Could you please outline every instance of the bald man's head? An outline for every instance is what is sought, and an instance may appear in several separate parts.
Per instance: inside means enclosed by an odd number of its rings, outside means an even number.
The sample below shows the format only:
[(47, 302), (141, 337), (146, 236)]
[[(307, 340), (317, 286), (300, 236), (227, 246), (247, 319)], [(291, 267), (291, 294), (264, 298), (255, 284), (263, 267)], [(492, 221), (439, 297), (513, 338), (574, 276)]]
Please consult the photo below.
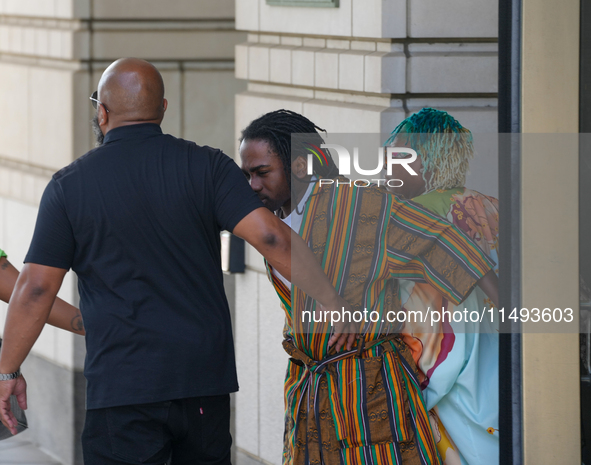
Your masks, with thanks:
[(108, 116), (109, 120), (113, 120), (114, 125), (147, 122), (161, 122), (166, 108), (166, 103), (164, 99), (164, 86), (161, 74), (154, 66), (146, 61), (134, 58), (124, 58), (116, 61), (107, 68), (101, 77), (98, 88), (98, 99), (109, 109)]

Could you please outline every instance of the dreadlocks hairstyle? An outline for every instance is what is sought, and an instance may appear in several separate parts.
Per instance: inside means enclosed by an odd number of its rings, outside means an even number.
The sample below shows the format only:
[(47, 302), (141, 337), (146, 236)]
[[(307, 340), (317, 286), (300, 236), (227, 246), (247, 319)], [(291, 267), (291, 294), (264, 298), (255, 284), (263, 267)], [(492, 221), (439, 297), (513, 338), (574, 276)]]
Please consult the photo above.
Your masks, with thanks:
[[(398, 125), (384, 145), (392, 145), (395, 141), (407, 144), (416, 151), (420, 157), (423, 167), (423, 179), (425, 183), (427, 192), (436, 189), (448, 189), (464, 186), (470, 160), (474, 155), (473, 138), (471, 132), (462, 126), (459, 122), (446, 112), (430, 108), (425, 108), (407, 118)], [(431, 179), (426, 179), (427, 172), (432, 172)]]
[[(241, 140), (264, 140), (268, 142), (271, 148), (281, 159), (287, 179), (291, 187), (291, 162), (299, 156), (306, 158), (311, 152), (313, 163), (313, 173), (318, 176), (328, 178), (338, 175), (338, 170), (328, 151), (321, 149), (320, 145), (325, 142), (317, 131), (327, 132), (305, 117), (292, 111), (281, 109), (266, 114), (251, 122), (242, 132)], [(305, 134), (305, 136), (299, 136), (292, 139), (292, 134)]]

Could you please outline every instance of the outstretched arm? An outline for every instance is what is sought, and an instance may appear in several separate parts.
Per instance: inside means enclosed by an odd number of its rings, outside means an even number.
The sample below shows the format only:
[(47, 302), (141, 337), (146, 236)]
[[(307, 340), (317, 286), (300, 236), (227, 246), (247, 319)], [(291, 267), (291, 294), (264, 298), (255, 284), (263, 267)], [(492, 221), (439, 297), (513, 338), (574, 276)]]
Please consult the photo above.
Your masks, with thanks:
[[(9, 304), (4, 333), (4, 338), (0, 354), (0, 374), (9, 374), (17, 372), (40, 334), (48, 318), (57, 293), (61, 286), (66, 270), (52, 267), (28, 263), (24, 267), (18, 279)], [(0, 381), (0, 415), (2, 423), (15, 435), (17, 422), (10, 408), (10, 395), (16, 395), (21, 408), (26, 409), (26, 384), (22, 375), (15, 379), (7, 381)]]
[[(81, 335), (85, 335), (85, 332), (80, 311), (75, 307), (57, 297), (50, 313), (47, 323), (53, 326)], [(0, 301), (9, 302), (12, 293), (19, 274), (18, 270), (3, 256), (0, 260)]]
[[(321, 304), (328, 311), (336, 311), (341, 313), (344, 307), (350, 310), (349, 304), (338, 294), (309, 248), (301, 238), (266, 208), (260, 208), (253, 211), (239, 222), (232, 232), (247, 241), (257, 249), (279, 273)], [(355, 339), (354, 329), (345, 324), (336, 324), (334, 333), (329, 342), (330, 346), (336, 343), (337, 352), (345, 344), (349, 350)]]
[(79, 309), (62, 300), (57, 296), (46, 323), (52, 326), (84, 336), (85, 334), (85, 330), (81, 314)]

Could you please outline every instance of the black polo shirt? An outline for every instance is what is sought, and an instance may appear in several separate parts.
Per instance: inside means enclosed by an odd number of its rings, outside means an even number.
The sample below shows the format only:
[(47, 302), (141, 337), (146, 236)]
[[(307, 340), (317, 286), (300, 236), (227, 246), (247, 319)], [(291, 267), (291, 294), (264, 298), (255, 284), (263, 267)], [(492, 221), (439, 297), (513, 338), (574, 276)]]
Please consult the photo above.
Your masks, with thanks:
[(72, 270), (77, 273), (81, 309), (87, 334), (85, 374), (88, 381), (87, 407), (91, 409), (228, 393), (238, 389), (229, 309), (223, 287), (220, 254), (220, 231), (232, 229), (250, 212), (263, 206), (236, 164), (220, 151), (167, 135), (156, 124), (138, 124), (109, 130), (102, 146), (91, 151), (54, 175), (42, 198), (33, 240), (25, 262)]

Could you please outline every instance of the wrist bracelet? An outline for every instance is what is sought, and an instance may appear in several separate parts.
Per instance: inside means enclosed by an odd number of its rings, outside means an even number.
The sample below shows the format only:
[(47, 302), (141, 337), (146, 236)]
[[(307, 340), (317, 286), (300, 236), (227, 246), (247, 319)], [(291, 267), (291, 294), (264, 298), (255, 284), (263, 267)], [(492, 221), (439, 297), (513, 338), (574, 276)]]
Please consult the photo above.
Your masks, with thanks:
[(18, 378), (21, 374), (20, 367), (16, 372), (8, 374), (0, 374), (0, 381), (7, 381), (12, 380)]

